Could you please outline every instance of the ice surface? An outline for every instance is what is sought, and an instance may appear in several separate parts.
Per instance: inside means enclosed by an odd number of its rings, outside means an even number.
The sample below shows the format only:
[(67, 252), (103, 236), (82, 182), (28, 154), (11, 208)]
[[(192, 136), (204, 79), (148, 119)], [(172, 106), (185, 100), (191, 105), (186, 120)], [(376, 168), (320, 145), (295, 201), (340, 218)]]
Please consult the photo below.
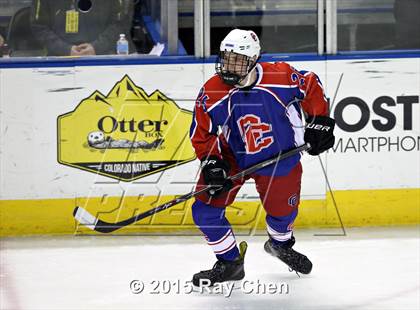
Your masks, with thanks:
[[(363, 228), (347, 230), (347, 236), (314, 236), (314, 232), (328, 234), (338, 232), (327, 230), (299, 230), (295, 233), (297, 241), (295, 249), (304, 253), (312, 260), (314, 267), (311, 275), (298, 277), (295, 273), (291, 273), (285, 265), (262, 250), (266, 236), (237, 236), (237, 241), (246, 240), (249, 244), (246, 260), (246, 280), (268, 284), (272, 283), (283, 284), (282, 293), (270, 294), (245, 293), (241, 288), (234, 290), (229, 298), (222, 294), (196, 293), (186, 294), (181, 284), (191, 279), (193, 273), (212, 267), (215, 258), (201, 236), (87, 236), (20, 238), (1, 239), (1, 293), (0, 305), (2, 309), (229, 309), (420, 309), (420, 231), (418, 226), (406, 228)], [(169, 294), (150, 294), (159, 280), (162, 286), (164, 279), (170, 282), (181, 281), (180, 295), (176, 293), (177, 288), (173, 284)], [(144, 281), (145, 289), (139, 294), (130, 293), (130, 282), (135, 279)], [(287, 295), (283, 289), (289, 287)], [(156, 291), (163, 290), (161, 285)], [(249, 284), (247, 288), (256, 287)]]

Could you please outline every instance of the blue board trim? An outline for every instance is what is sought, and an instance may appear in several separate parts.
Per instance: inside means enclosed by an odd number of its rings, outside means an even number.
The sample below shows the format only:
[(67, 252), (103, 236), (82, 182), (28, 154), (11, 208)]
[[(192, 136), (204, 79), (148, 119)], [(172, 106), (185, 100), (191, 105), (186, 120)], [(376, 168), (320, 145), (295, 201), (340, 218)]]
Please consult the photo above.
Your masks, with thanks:
[[(223, 16), (227, 17), (236, 16), (257, 16), (280, 15), (285, 15), (308, 14), (313, 14), (317, 13), (317, 9), (304, 9), (300, 10), (266, 10), (244, 11), (216, 11), (210, 12), (210, 16)], [(360, 8), (338, 9), (337, 12), (339, 14), (350, 13), (354, 14), (367, 13), (374, 14), (387, 12), (388, 13), (393, 12), (393, 7), (383, 7), (381, 8)], [(178, 14), (179, 17), (192, 17), (194, 16), (193, 12), (183, 12)]]
[[(137, 65), (196, 64), (214, 63), (216, 59), (216, 55), (205, 59), (199, 58), (192, 56), (167, 56), (161, 57), (144, 55), (146, 56), (107, 56), (85, 57), (34, 57), (22, 58), (18, 57), (14, 58), (0, 58), (0, 68), (4, 69), (13, 68), (35, 68), (58, 67), (95, 66), (114, 66)], [(394, 51), (380, 52), (376, 51), (368, 52), (342, 52), (336, 55), (320, 56), (314, 53), (290, 54), (263, 54), (260, 61), (268, 62), (283, 61), (289, 62), (294, 61), (324, 61), (328, 60), (375, 59), (413, 58), (420, 58), (420, 50), (414, 50), (412, 51)]]

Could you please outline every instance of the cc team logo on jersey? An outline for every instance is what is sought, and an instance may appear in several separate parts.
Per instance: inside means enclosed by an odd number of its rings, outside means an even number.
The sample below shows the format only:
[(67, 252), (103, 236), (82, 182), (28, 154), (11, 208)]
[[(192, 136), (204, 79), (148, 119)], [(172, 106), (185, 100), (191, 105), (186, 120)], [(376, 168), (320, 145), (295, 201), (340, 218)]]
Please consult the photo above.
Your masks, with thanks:
[(248, 114), (238, 119), (237, 122), (242, 138), (245, 143), (246, 153), (249, 154), (254, 154), (259, 152), (263, 149), (269, 147), (274, 141), (273, 137), (267, 134), (272, 131), (271, 124), (263, 123), (259, 117), (252, 114)]

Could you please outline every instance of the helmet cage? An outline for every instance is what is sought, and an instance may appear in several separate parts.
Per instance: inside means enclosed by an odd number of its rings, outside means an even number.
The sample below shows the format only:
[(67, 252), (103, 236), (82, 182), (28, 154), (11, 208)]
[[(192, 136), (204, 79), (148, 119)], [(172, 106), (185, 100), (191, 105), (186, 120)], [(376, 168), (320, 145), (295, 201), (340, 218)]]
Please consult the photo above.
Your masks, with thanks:
[(245, 78), (255, 66), (258, 59), (230, 51), (220, 51), (215, 65), (216, 72), (225, 83), (231, 85), (235, 85)]

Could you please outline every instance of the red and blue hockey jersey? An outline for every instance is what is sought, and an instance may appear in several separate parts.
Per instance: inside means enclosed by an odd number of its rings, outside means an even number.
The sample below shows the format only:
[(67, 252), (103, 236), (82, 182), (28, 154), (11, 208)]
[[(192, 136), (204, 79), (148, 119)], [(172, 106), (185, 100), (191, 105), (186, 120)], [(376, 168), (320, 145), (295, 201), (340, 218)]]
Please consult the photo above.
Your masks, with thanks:
[[(224, 84), (217, 74), (207, 81), (200, 91), (195, 104), (193, 121), (190, 130), (190, 137), (198, 159), (211, 155), (221, 156), (221, 143), (227, 143), (233, 153), (240, 168), (244, 169), (264, 160), (275, 156), (280, 152), (291, 149), (304, 143), (304, 127), (302, 119), (302, 109), (309, 115), (328, 115), (328, 103), (324, 93), (322, 85), (317, 75), (312, 72), (298, 71), (288, 64), (283, 62), (277, 63), (260, 63), (256, 65), (257, 80), (253, 87), (245, 88), (237, 88)], [(257, 173), (261, 175), (286, 175), (301, 160), (298, 154), (274, 165), (261, 169)]]

